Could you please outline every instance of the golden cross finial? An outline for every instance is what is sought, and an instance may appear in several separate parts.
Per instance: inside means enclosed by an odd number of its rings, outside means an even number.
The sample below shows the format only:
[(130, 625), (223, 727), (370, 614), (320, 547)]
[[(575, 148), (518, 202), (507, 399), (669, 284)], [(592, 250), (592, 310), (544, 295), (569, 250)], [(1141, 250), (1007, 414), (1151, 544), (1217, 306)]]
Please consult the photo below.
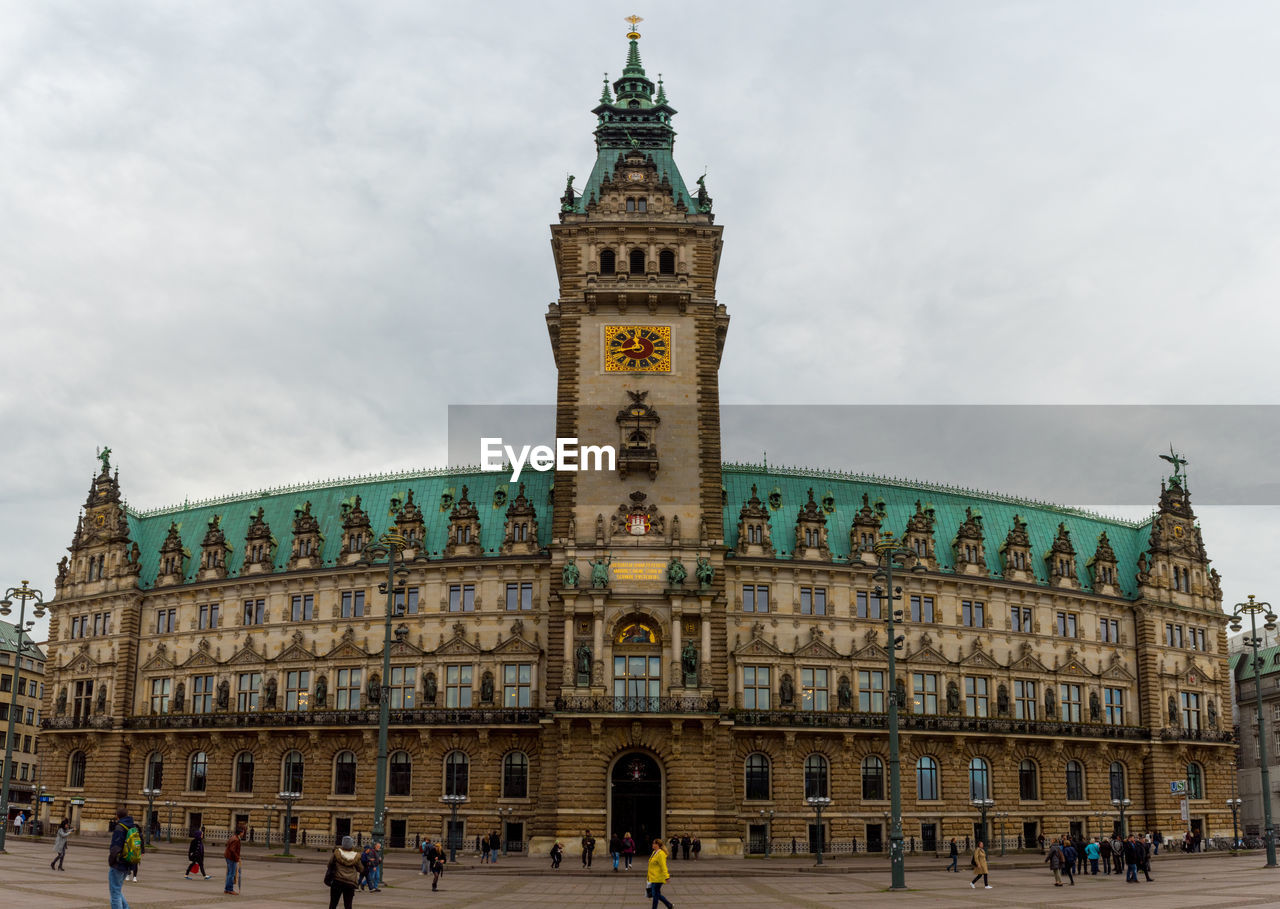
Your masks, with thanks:
[(633, 40), (641, 38), (640, 34), (635, 30), (639, 22), (644, 21), (643, 18), (633, 14), (629, 17), (625, 17), (625, 21), (629, 22), (631, 26), (631, 30), (626, 37)]

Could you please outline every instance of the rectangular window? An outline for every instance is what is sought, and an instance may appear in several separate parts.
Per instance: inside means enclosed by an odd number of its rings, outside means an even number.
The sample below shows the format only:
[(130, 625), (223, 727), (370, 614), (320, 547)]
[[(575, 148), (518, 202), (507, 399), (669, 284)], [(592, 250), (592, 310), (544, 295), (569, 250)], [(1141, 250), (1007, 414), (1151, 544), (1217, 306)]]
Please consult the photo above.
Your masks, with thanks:
[(153, 679), (151, 683), (151, 715), (168, 714), (170, 703), (170, 679)]
[(526, 708), (531, 706), (531, 690), (532, 664), (528, 663), (521, 664), (509, 664), (504, 666), (503, 697), (503, 706), (510, 708)]
[(508, 583), (506, 587), (506, 610), (511, 611), (526, 611), (532, 609), (533, 591), (533, 584), (528, 582)]
[(261, 686), (261, 673), (239, 673), (237, 691), (237, 707), (239, 712), (249, 712), (258, 709), (259, 690)]
[(1105, 687), (1104, 694), (1105, 722), (1110, 725), (1124, 725), (1124, 689), (1115, 687)]
[(1199, 693), (1181, 692), (1182, 726), (1184, 731), (1197, 732), (1201, 729), (1200, 718), (1200, 697)]
[(934, 673), (914, 672), (912, 676), (913, 694), (913, 712), (925, 715), (936, 715), (938, 711), (938, 676)]
[(769, 613), (769, 585), (744, 585), (742, 597), (744, 612)]
[(858, 695), (860, 712), (885, 712), (885, 673), (880, 670), (858, 670), (858, 677), (859, 690)]
[(362, 683), (362, 670), (358, 668), (346, 668), (337, 670), (336, 701), (336, 710), (352, 710), (359, 709), (361, 705)]
[(1074, 638), (1078, 636), (1078, 617), (1076, 613), (1061, 612), (1056, 613), (1057, 625), (1057, 634), (1061, 637), (1065, 637)]
[[(73, 696), (73, 716), (77, 723), (90, 718), (94, 689), (94, 680), (79, 680), (74, 683)], [(8, 680), (7, 675), (3, 679)]]
[(800, 587), (800, 600), (801, 614), (810, 615), (826, 615), (826, 587)]
[(965, 677), (965, 702), (966, 716), (973, 717), (988, 717), (988, 679), (979, 677)]
[(309, 705), (309, 691), (311, 674), (309, 670), (296, 670), (286, 672), (285, 710), (290, 711), (302, 711), (307, 709)]
[(97, 636), (102, 634), (102, 620), (103, 614), (99, 613), (93, 615), (93, 635)]
[(1193, 628), (1188, 629), (1189, 641), (1191, 649), (1201, 651), (1207, 651), (1206, 634), (1205, 629)]
[(985, 607), (983, 602), (979, 601), (974, 601), (962, 600), (962, 625), (969, 627), (985, 627)]
[(924, 622), (931, 623), (935, 621), (934, 604), (934, 597), (913, 595), (910, 599), (910, 619), (914, 622)]
[(770, 683), (770, 668), (766, 666), (743, 666), (743, 708), (749, 710), (769, 710), (771, 706)]
[(858, 618), (881, 619), (881, 614), (880, 598), (874, 592), (858, 591), (856, 595), (856, 614)]
[(1119, 642), (1119, 619), (1114, 619), (1102, 618), (1100, 621), (1100, 642), (1118, 644)]
[(1031, 607), (1019, 606), (1011, 606), (1011, 630), (1016, 632), (1031, 633), (1033, 629), (1032, 616), (1032, 611)]
[(416, 668), (411, 666), (402, 666), (400, 667), (392, 667), (389, 686), (390, 694), (390, 708), (395, 709), (409, 709), (414, 707), (416, 702), (415, 694), (416, 690)]
[(419, 588), (415, 586), (395, 591), (394, 598), (395, 615), (417, 615), (419, 611)]
[(455, 708), (470, 708), (472, 703), (472, 683), (473, 667), (469, 665), (448, 665), (446, 669), (446, 697), (445, 706)]
[(365, 590), (343, 591), (341, 595), (341, 618), (356, 618), (365, 616)]
[(156, 633), (161, 634), (170, 633), (176, 630), (176, 617), (177, 609), (159, 609), (157, 613)]
[(1059, 685), (1060, 703), (1060, 719), (1065, 722), (1080, 723), (1082, 714), (1081, 707), (1082, 703), (1081, 686), (1077, 684), (1068, 684), (1064, 683)]
[(260, 625), (265, 623), (265, 599), (246, 599), (243, 604), (243, 625)]
[(306, 594), (308, 595), (293, 595), (291, 598), (291, 622), (311, 621), (314, 616), (314, 595)]
[(1014, 680), (1015, 708), (1015, 718), (1022, 720), (1035, 720), (1037, 709), (1037, 685), (1035, 681), (1027, 680)]
[(475, 608), (475, 588), (473, 584), (452, 584), (449, 588), (449, 612), (473, 612)]
[(826, 711), (828, 707), (829, 690), (828, 685), (828, 670), (824, 668), (801, 668), (802, 696), (801, 709), (809, 711)]
[(197, 675), (192, 678), (192, 695), (191, 704), (193, 713), (206, 714), (213, 712), (214, 677), (210, 675)]
[(199, 608), (199, 629), (204, 630), (218, 628), (218, 622), (219, 604), (214, 603), (212, 604), (202, 604)]

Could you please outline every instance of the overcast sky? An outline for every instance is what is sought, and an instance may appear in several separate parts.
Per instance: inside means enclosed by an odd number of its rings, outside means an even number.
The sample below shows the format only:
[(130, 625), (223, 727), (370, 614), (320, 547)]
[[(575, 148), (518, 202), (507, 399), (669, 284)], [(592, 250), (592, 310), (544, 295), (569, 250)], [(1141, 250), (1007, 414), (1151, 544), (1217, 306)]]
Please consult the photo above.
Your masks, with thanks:
[[(626, 13), (643, 14), (641, 56), (678, 111), (676, 157), (688, 181), (704, 171), (726, 239), (718, 295), (734, 317), (720, 375), (726, 404), (1276, 404), (1280, 318), (1280, 91), (1280, 8), (1271, 2), (645, 3), (240, 2), (4, 2), (0, 3), (0, 401), (0, 586), (28, 578), (48, 595), (103, 444), (111, 445), (129, 503), (138, 508), (333, 476), (442, 465), (447, 404), (552, 402), (555, 378), (542, 315), (557, 292), (548, 239), (567, 173), (584, 182), (594, 156), (591, 115), (605, 70), (616, 79), (626, 55)], [(1171, 440), (1191, 458), (1193, 487), (1233, 468), (1274, 484), (1274, 423), (1224, 439), (1173, 419), (1104, 468), (1150, 490), (1148, 512), (1167, 466), (1155, 456)], [(1251, 593), (1280, 599), (1273, 567), (1280, 523), (1274, 497), (1267, 506), (1199, 507), (1229, 604)], [(982, 451), (932, 440), (925, 426), (915, 444), (939, 452), (939, 480), (1049, 498), (1038, 486), (992, 484)], [(755, 440), (728, 441), (726, 456), (755, 458)], [(1243, 467), (1206, 449), (1258, 451)], [(844, 467), (898, 473), (849, 452)], [(1131, 507), (1083, 496), (1070, 504)]]

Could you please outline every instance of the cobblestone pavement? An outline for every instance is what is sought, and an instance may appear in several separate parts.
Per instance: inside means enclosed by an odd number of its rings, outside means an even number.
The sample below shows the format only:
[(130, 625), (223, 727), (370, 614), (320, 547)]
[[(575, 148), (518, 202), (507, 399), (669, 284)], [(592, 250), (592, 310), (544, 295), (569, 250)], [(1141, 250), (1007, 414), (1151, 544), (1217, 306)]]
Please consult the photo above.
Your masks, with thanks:
[[(1035, 855), (1010, 863), (1021, 867), (993, 867), (992, 890), (969, 889), (969, 875), (940, 871), (942, 863), (922, 863), (906, 871), (910, 892), (888, 894), (888, 869), (871, 861), (834, 861), (818, 873), (804, 860), (705, 860), (695, 864), (674, 863), (666, 893), (678, 908), (703, 907), (822, 909), (853, 906), (950, 907), (1088, 907), (1092, 909), (1280, 907), (1280, 870), (1267, 871), (1259, 854), (1157, 858), (1152, 883), (1126, 884), (1122, 876), (1078, 877), (1076, 885), (1054, 888), (1049, 871), (1032, 865)], [(647, 907), (641, 864), (630, 873), (613, 873), (606, 861), (587, 873), (567, 861), (560, 871), (550, 872), (541, 859), (512, 857), (492, 867), (470, 863), (446, 873), (436, 894), (408, 858), (392, 857), (381, 893), (356, 893), (357, 909), (414, 907), (518, 907), (536, 905), (583, 907)], [(228, 897), (221, 892), (225, 865), (215, 846), (209, 881), (183, 879), (185, 853), (175, 846), (153, 850), (143, 859), (139, 883), (126, 883), (124, 893), (132, 909), (182, 909), (228, 903), (240, 909), (279, 906), (327, 906), (328, 890), (322, 884), (322, 855), (312, 852), (304, 863), (275, 863), (249, 851), (244, 867), (242, 895)], [(8, 853), (0, 856), (7, 905), (59, 909), (108, 906), (104, 847), (100, 844), (72, 843), (63, 873), (50, 870), (51, 845), (8, 839)]]

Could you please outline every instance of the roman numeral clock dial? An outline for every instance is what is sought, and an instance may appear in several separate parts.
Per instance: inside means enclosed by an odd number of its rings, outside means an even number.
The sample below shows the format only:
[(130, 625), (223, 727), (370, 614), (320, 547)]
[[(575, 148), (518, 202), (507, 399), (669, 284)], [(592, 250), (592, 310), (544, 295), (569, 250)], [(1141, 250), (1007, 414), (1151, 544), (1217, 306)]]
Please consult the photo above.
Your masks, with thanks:
[(605, 371), (642, 372), (671, 372), (671, 326), (618, 325), (606, 325), (604, 329), (605, 337)]

